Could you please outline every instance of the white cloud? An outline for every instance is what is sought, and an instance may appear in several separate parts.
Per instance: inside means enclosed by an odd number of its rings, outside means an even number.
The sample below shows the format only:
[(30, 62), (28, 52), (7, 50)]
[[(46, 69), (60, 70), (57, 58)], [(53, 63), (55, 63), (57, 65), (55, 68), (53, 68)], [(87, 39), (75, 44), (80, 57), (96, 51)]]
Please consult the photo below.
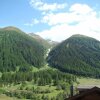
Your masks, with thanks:
[(81, 15), (77, 15), (73, 13), (69, 13), (65, 12), (64, 13), (60, 13), (54, 14), (55, 13), (47, 14), (47, 15), (43, 17), (42, 22), (45, 23), (46, 23), (52, 26), (53, 25), (62, 24), (66, 23), (66, 24), (74, 22), (78, 22), (84, 19), (82, 17)]
[[(33, 8), (38, 10), (41, 11), (40, 17), (40, 19), (39, 20), (35, 19), (32, 19), (31, 22), (25, 23), (24, 25), (28, 26), (32, 26), (36, 24), (43, 23), (45, 23), (45, 19), (46, 15), (54, 11), (59, 11), (59, 9), (64, 9), (67, 5), (67, 3), (61, 3), (63, 4), (55, 3), (49, 3), (51, 4), (41, 1), (43, 0), (29, 0), (30, 2), (31, 7), (33, 7)], [(41, 18), (43, 15), (44, 17), (45, 18)], [(42, 15), (41, 16), (41, 14), (42, 14)]]
[(36, 19), (31, 19), (33, 20), (29, 23), (25, 23), (24, 25), (29, 26), (33, 27), (32, 26), (39, 23), (40, 21)]
[(85, 4), (75, 4), (71, 6), (69, 10), (72, 12), (76, 13), (77, 14), (87, 14), (93, 11), (94, 10), (87, 5)]
[(70, 7), (68, 12), (59, 13), (53, 14), (55, 13), (50, 13), (44, 16), (42, 20), (42, 22), (46, 23), (52, 26), (51, 27), (51, 28), (47, 30), (45, 30), (41, 32), (37, 32), (36, 34), (38, 34), (42, 36), (44, 38), (51, 38), (52, 40), (59, 41), (63, 40), (74, 34), (81, 34), (96, 38), (96, 39), (100, 40), (100, 18), (98, 17), (97, 16), (98, 12), (94, 11), (92, 8), (87, 5), (83, 4), (75, 4)]
[(61, 41), (66, 39), (72, 35), (75, 34), (81, 34), (96, 38), (96, 39), (100, 40), (100, 26), (97, 26), (99, 24), (100, 25), (100, 21), (98, 22), (97, 22), (94, 24), (93, 22), (89, 23), (90, 22), (85, 22), (78, 24), (75, 26), (73, 26), (65, 24), (57, 25), (52, 27), (48, 30), (45, 30), (41, 32), (40, 32), (35, 33), (43, 37), (44, 38), (49, 38), (55, 41)]
[(58, 41), (65, 39), (67, 37), (69, 37), (69, 34), (66, 33), (67, 31), (69, 33), (71, 31), (71, 27), (70, 27), (66, 24), (62, 24), (64, 25), (56, 25), (55, 27), (51, 27), (51, 29), (49, 30), (45, 30), (41, 32), (37, 32), (36, 34), (38, 34), (44, 38), (48, 38), (47, 39), (49, 38), (53, 40)]
[(72, 5), (69, 10), (69, 12), (58, 13), (54, 14), (56, 13), (49, 13), (42, 18), (42, 22), (45, 23), (49, 24), (50, 25), (64, 24), (64, 23), (68, 24), (72, 23), (77, 22), (77, 23), (81, 21), (85, 21), (86, 20), (90, 18), (88, 17), (91, 17), (92, 15), (92, 17), (96, 15), (96, 12), (87, 5), (77, 4), (73, 5)]
[(46, 3), (38, 9), (45, 11), (50, 11), (48, 10), (53, 11), (55, 11), (56, 10), (65, 8), (66, 5), (64, 4), (56, 4), (58, 3), (48, 4)]
[(40, 0), (30, 0), (30, 4), (32, 7), (37, 9), (41, 11), (54, 11), (65, 8), (67, 5), (66, 3), (61, 4), (55, 3), (50, 4), (43, 2)]

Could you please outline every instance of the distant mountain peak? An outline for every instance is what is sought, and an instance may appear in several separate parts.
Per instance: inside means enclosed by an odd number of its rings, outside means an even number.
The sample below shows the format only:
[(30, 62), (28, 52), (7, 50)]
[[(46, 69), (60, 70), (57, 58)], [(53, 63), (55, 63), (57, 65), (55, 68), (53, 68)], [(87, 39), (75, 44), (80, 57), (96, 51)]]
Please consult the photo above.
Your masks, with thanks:
[(40, 36), (34, 33), (29, 33), (29, 35), (33, 37), (35, 39), (40, 43), (43, 45), (44, 45), (44, 47), (48, 48), (56, 46), (58, 43), (58, 42), (47, 39), (46, 40), (44, 39)]

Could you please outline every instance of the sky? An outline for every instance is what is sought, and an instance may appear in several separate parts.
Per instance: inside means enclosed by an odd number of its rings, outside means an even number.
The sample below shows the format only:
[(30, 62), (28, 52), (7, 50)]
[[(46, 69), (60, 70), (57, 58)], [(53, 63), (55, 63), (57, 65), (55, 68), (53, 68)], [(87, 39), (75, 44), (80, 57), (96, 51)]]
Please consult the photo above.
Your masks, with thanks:
[(80, 34), (89, 36), (97, 39), (100, 40), (100, 0), (0, 0), (0, 28), (1, 28), (9, 26), (14, 26), (19, 28), (25, 32), (28, 33), (32, 32), (46, 39), (50, 39), (54, 41), (62, 41), (68, 38), (74, 34)]

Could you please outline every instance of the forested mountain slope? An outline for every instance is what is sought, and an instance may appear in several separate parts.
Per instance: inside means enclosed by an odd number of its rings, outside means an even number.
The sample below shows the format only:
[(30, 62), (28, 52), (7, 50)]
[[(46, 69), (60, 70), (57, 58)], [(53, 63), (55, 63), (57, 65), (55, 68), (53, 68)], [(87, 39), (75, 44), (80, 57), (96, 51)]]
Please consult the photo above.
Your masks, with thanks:
[(0, 71), (9, 71), (13, 70), (12, 71), (16, 70), (17, 65), (19, 67), (32, 66), (39, 67), (43, 65), (44, 64), (44, 60), (45, 48), (39, 43), (34, 39), (28, 35), (21, 31), (21, 30), (14, 27), (8, 27), (0, 29)]
[(48, 42), (44, 39), (38, 35), (37, 35), (33, 33), (29, 33), (29, 35), (33, 37), (33, 39), (34, 39), (41, 44), (46, 48), (47, 48), (47, 49), (51, 47), (52, 46), (48, 43), (50, 42)]
[(50, 65), (51, 66), (55, 67), (61, 70), (62, 71), (71, 73), (80, 75), (89, 76), (100, 77), (100, 42), (95, 39), (85, 36), (81, 35), (74, 35), (72, 36), (66, 40), (61, 43), (50, 52), (48, 57), (47, 60)]

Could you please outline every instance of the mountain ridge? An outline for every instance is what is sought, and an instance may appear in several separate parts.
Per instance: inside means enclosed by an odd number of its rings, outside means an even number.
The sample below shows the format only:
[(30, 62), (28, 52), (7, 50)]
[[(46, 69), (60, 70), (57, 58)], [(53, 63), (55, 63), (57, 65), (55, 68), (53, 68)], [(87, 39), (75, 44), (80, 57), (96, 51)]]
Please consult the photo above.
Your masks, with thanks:
[(99, 41), (93, 38), (87, 36), (81, 35), (74, 35), (72, 36), (61, 43), (50, 52), (48, 57), (47, 60), (50, 65), (51, 66), (55, 67), (63, 71), (75, 74), (82, 75), (86, 76), (87, 74), (88, 76), (93, 75), (91, 76), (95, 75), (95, 77), (99, 75), (100, 75), (100, 74), (96, 75), (98, 74), (95, 74), (100, 72), (100, 43)]
[(38, 41), (40, 43), (45, 47), (48, 49), (49, 48), (54, 47), (58, 44), (60, 44), (58, 42), (50, 40), (43, 39), (42, 37), (34, 33), (28, 33), (28, 34)]
[(9, 28), (4, 28), (0, 30), (0, 57), (1, 55), (0, 62), (0, 71), (9, 71), (14, 70), (12, 71), (16, 70), (16, 67), (18, 66), (22, 67), (29, 66), (41, 67), (42, 65), (43, 67), (44, 61), (45, 48), (43, 46), (30, 36), (22, 31), (20, 31), (20, 29), (9, 27), (11, 28), (7, 27)]

